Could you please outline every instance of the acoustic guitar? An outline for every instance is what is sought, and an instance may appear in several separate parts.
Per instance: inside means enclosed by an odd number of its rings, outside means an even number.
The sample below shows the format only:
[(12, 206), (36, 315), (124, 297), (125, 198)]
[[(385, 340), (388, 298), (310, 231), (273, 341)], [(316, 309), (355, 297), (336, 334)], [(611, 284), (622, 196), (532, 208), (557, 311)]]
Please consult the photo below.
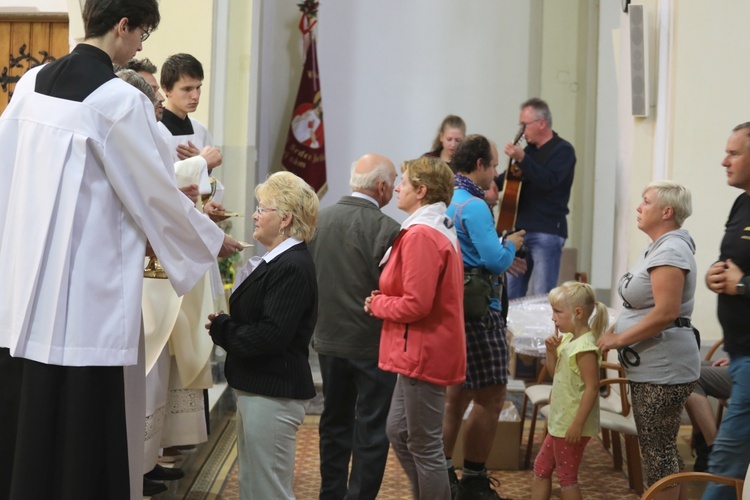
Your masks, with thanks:
[[(508, 165), (504, 179), (502, 200), (499, 207), (499, 213), (496, 225), (496, 230), (499, 237), (505, 231), (509, 231), (515, 229), (519, 199), (522, 181), (522, 173), (518, 164), (511, 158)], [(524, 133), (525, 127), (522, 123), (513, 141), (513, 145), (517, 145)]]

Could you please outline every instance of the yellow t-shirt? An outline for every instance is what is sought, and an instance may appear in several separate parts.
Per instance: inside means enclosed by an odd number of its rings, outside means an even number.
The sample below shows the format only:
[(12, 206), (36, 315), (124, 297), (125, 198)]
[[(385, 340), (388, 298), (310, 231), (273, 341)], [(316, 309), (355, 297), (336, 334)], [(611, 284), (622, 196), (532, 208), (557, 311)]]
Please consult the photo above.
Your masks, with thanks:
[[(578, 410), (585, 387), (576, 359), (577, 354), (590, 351), (596, 352), (599, 365), (601, 361), (601, 352), (596, 345), (595, 339), (591, 331), (574, 340), (572, 332), (565, 334), (557, 350), (557, 361), (551, 394), (551, 409), (548, 424), (548, 432), (555, 437), (564, 437)], [(582, 436), (594, 436), (598, 434), (599, 428), (599, 400), (597, 396), (595, 404), (588, 416), (582, 430)]]

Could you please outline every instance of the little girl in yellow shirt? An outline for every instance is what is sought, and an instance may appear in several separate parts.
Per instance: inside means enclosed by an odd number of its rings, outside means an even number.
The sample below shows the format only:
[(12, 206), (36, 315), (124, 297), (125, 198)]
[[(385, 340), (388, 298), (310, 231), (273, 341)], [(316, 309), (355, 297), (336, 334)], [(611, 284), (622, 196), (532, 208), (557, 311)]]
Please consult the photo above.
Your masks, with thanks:
[(601, 352), (595, 343), (608, 325), (609, 318), (606, 306), (596, 301), (593, 289), (587, 284), (569, 281), (549, 292), (549, 300), (553, 311), (552, 320), (555, 324), (555, 334), (546, 339), (546, 367), (553, 377), (548, 424), (548, 434), (535, 460), (531, 500), (550, 499), (552, 470), (556, 469), (561, 488), (561, 498), (565, 500), (581, 499), (577, 476), (585, 446), (591, 437), (597, 435), (599, 428), (599, 369), (601, 361)]

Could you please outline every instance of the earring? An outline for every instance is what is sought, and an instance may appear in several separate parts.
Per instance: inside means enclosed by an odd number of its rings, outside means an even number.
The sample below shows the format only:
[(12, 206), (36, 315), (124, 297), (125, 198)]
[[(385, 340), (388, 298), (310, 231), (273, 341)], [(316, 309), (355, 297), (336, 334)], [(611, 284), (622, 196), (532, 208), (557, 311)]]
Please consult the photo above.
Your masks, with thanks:
[(278, 233), (279, 235), (283, 235), (285, 234), (284, 229), (285, 228), (280, 227)]

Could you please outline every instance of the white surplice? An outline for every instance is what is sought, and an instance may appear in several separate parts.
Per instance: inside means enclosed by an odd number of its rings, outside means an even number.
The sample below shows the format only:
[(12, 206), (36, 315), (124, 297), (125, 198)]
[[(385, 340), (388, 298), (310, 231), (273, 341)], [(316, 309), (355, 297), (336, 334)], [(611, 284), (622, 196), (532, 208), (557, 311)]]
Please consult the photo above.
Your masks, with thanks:
[[(183, 298), (175, 293), (169, 283), (161, 279), (144, 278), (143, 284), (142, 310), (145, 335), (146, 371), (147, 376), (169, 340), (171, 334), (180, 311)], [(204, 159), (198, 156), (174, 163), (177, 186), (178, 188), (192, 184), (208, 183), (207, 167)]]
[(211, 146), (214, 144), (212, 136), (206, 127), (201, 123), (189, 117), (188, 117), (193, 128), (194, 134), (178, 135), (173, 135), (165, 125), (160, 122), (158, 126), (160, 132), (167, 143), (173, 159), (173, 164), (181, 160), (177, 155), (176, 150), (178, 145), (187, 145), (188, 142), (192, 142), (199, 150), (206, 146)]
[[(169, 390), (161, 446), (166, 447), (195, 444), (207, 441), (207, 429), (205, 417), (203, 390), (212, 387), (210, 357), (213, 344), (204, 327), (208, 314), (226, 308), (225, 303), (223, 285), (217, 263), (213, 264), (206, 275), (207, 279), (202, 280), (182, 298), (179, 312), (169, 337), (170, 368), (169, 375)], [(190, 166), (180, 162), (176, 152), (177, 146), (191, 142), (199, 149), (213, 145), (211, 134), (201, 123), (188, 117), (194, 130), (193, 134), (175, 135), (160, 121), (158, 128), (172, 155), (179, 178), (189, 179)], [(202, 185), (200, 178), (207, 175), (205, 167), (194, 184)], [(220, 202), (220, 197), (214, 196), (214, 201)]]
[[(181, 161), (177, 155), (177, 146), (182, 145), (186, 145), (189, 141), (200, 150), (207, 146), (213, 146), (213, 139), (207, 128), (201, 123), (187, 116), (193, 128), (193, 134), (175, 135), (161, 122), (158, 123), (158, 128), (171, 153), (174, 163)], [(220, 272), (217, 264), (209, 269), (211, 289), (214, 297), (221, 299), (217, 303), (218, 308), (224, 309), (225, 307), (223, 284)], [(216, 191), (213, 198), (217, 203), (221, 203), (224, 189), (217, 179), (216, 184)], [(197, 184), (202, 187), (200, 183)]]
[[(161, 279), (143, 278), (143, 288), (142, 309), (145, 339), (146, 405), (146, 419), (145, 442), (143, 457), (145, 473), (153, 469), (157, 462), (166, 420), (171, 365), (173, 360), (167, 345), (174, 332), (184, 330), (179, 326), (185, 323), (181, 318), (185, 314), (181, 309), (183, 298), (177, 295), (166, 280)], [(206, 162), (202, 157), (197, 156), (174, 163), (177, 186), (181, 187), (192, 184), (209, 186)], [(209, 337), (205, 342), (209, 345), (197, 356), (203, 359), (208, 359), (212, 345)], [(209, 311), (199, 310), (198, 314), (206, 317), (213, 309), (212, 297), (208, 292)], [(186, 296), (192, 296), (197, 288), (206, 289), (204, 277)], [(206, 387), (210, 387), (212, 381), (209, 377)], [(203, 431), (199, 437), (205, 435), (205, 425)]]
[(224, 234), (213, 222), (195, 209), (186, 197), (176, 189), (170, 152), (160, 137), (153, 115), (153, 106), (142, 93), (118, 78), (101, 85), (81, 103), (55, 98), (33, 92), (38, 68), (28, 71), (16, 87), (13, 100), (0, 119), (0, 176), (0, 280), (0, 347), (8, 347), (12, 355), (45, 363), (69, 366), (98, 365), (110, 366), (135, 365), (140, 327), (143, 257), (147, 238), (179, 295), (189, 292), (215, 262)]
[[(188, 142), (192, 142), (200, 151), (206, 146), (213, 146), (214, 142), (212, 136), (206, 127), (200, 122), (192, 118), (188, 117), (193, 128), (193, 134), (179, 135), (173, 135), (167, 127), (160, 121), (158, 127), (161, 134), (170, 149), (174, 162), (180, 161), (176, 151), (178, 145), (187, 145)], [(221, 204), (223, 196), (223, 186), (217, 179), (216, 190), (213, 200)], [(199, 185), (202, 194), (209, 194), (203, 191), (204, 186), (201, 182)]]

